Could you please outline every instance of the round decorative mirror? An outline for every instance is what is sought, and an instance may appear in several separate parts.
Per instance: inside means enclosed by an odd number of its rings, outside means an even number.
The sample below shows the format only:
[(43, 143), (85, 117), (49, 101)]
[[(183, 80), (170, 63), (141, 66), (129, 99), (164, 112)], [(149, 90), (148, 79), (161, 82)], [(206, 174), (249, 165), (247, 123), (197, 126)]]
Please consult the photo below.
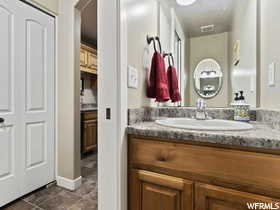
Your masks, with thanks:
[(208, 99), (215, 97), (219, 92), (220, 91), (222, 86), (223, 74), (221, 68), (221, 67), (217, 61), (213, 59), (209, 58), (200, 61), (196, 67), (194, 73), (194, 87), (198, 95), (203, 98)]

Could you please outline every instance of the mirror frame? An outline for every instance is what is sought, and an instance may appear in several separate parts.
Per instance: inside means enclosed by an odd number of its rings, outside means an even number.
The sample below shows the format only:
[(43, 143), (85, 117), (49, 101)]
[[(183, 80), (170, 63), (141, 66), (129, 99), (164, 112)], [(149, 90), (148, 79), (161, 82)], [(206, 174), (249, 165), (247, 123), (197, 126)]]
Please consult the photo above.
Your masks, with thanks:
[[(223, 71), (221, 66), (216, 59), (210, 58), (204, 58), (200, 60), (197, 64), (193, 72), (193, 84), (196, 94), (200, 97), (207, 100), (210, 99), (214, 98), (215, 97), (219, 94), (221, 90), (223, 85), (224, 75)], [(217, 64), (220, 68), (222, 76), (219, 83), (219, 87), (215, 93), (215, 94), (209, 97), (204, 96), (200, 94), (199, 90), (196, 88), (195, 77), (195, 73), (199, 64), (203, 62), (204, 61), (206, 60), (211, 60)]]

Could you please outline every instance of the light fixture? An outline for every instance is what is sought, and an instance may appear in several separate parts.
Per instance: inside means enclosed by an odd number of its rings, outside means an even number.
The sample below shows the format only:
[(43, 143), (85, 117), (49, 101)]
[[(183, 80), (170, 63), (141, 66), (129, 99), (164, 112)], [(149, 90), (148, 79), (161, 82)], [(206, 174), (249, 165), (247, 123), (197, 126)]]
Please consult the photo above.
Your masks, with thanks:
[(181, 5), (182, 6), (187, 6), (192, 4), (196, 2), (196, 0), (176, 0), (177, 4)]

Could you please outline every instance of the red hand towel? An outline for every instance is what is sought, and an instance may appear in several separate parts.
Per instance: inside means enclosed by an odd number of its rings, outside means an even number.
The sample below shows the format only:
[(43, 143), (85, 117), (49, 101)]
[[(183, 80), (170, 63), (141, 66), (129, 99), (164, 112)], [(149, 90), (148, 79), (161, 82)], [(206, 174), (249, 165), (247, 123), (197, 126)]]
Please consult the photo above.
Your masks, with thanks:
[(155, 52), (153, 56), (152, 61), (150, 73), (148, 80), (147, 95), (148, 98), (155, 98), (157, 102), (162, 102), (167, 101), (170, 99), (169, 94), (168, 84), (166, 71), (165, 70), (165, 64), (164, 60), (162, 56), (159, 52)]
[(176, 68), (173, 66), (169, 66), (167, 71), (168, 81), (169, 91), (172, 102), (177, 102), (182, 100), (178, 85), (178, 81), (177, 77)]

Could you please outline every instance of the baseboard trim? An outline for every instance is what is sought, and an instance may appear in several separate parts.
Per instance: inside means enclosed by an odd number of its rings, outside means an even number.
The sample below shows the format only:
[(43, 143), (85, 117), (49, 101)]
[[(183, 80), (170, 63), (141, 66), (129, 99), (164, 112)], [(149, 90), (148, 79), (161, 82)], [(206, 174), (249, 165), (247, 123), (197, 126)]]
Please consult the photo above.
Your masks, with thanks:
[(63, 177), (57, 176), (57, 180), (56, 178), (57, 184), (59, 186), (65, 188), (72, 191), (78, 189), (81, 185), (82, 181), (82, 177), (81, 176), (74, 180)]

